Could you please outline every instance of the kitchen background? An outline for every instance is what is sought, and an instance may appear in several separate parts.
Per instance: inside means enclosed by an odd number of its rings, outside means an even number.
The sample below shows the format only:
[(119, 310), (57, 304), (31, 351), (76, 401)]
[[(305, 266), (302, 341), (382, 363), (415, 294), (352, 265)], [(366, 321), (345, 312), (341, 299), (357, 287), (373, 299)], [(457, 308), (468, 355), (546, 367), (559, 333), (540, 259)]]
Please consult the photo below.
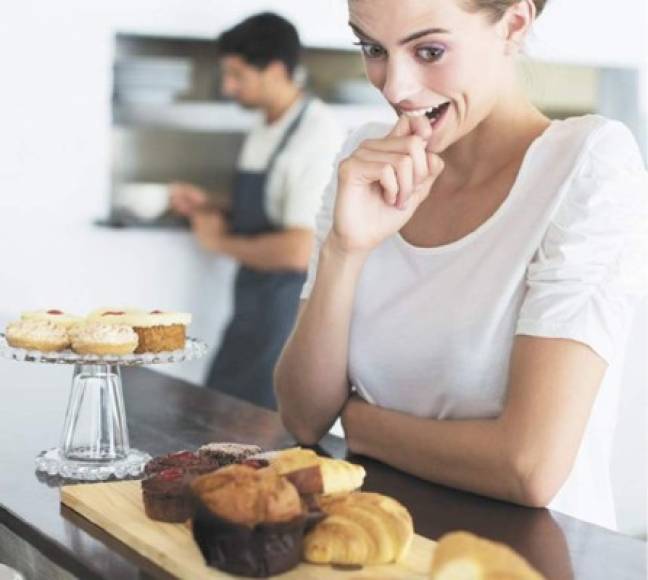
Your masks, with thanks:
[[(0, 268), (1, 325), (26, 308), (55, 307), (81, 313), (102, 305), (131, 305), (192, 311), (195, 321), (191, 330), (215, 347), (230, 310), (233, 263), (199, 252), (188, 235), (156, 200), (158, 188), (141, 186), (176, 179), (192, 180), (218, 190), (225, 190), (242, 135), (254, 118), (220, 99), (212, 40), (219, 32), (251, 13), (270, 8), (295, 22), (307, 49), (304, 82), (311, 90), (333, 104), (341, 122), (349, 129), (370, 119), (390, 118), (391, 114), (362, 80), (362, 67), (346, 25), (345, 0), (290, 0), (225, 2), (218, 0), (116, 0), (90, 3), (79, 0), (24, 0), (5, 6), (0, 23), (0, 223), (3, 262)], [(529, 58), (520, 68), (533, 99), (554, 118), (589, 112), (600, 112), (627, 122), (645, 151), (648, 131), (648, 11), (645, 0), (592, 1), (588, 0), (551, 0), (528, 45)], [(641, 536), (646, 530), (646, 403), (648, 331), (648, 308), (644, 303), (630, 340), (620, 424), (615, 436), (616, 461), (614, 474), (623, 531)], [(160, 369), (199, 384), (208, 360)], [(53, 368), (53, 388), (67, 388), (67, 375)]]

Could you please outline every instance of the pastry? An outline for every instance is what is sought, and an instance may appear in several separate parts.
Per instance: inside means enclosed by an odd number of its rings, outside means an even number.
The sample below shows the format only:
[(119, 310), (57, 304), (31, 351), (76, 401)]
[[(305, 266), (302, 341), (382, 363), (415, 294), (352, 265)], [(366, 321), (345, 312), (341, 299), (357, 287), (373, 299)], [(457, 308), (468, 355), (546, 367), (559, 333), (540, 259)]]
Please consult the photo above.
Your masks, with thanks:
[(296, 566), (300, 562), (305, 521), (301, 500), (295, 487), (270, 467), (259, 469), (242, 465), (230, 465), (198, 478), (190, 484), (198, 505), (193, 520), (193, 535), (207, 563), (229, 573), (257, 577), (263, 577), (282, 573)]
[(183, 450), (156, 457), (152, 459), (145, 465), (144, 472), (148, 476), (169, 469), (179, 469), (191, 476), (196, 476), (206, 474), (219, 468), (222, 465), (212, 457), (202, 456), (190, 451)]
[(83, 318), (57, 309), (46, 310), (26, 311), (21, 313), (21, 319), (26, 320), (44, 320), (53, 322), (60, 326), (68, 329), (73, 326), (83, 322)]
[(282, 475), (286, 476), (297, 488), (301, 494), (329, 494), (353, 491), (361, 487), (366, 473), (363, 467), (343, 460), (339, 460), (318, 456), (314, 451), (307, 449), (295, 448), (282, 451), (270, 459), (270, 464)]
[(138, 336), (139, 340), (136, 353), (152, 352), (153, 353), (183, 349), (186, 341), (186, 329), (191, 321), (191, 315), (187, 313), (169, 312), (158, 310), (146, 311), (129, 308), (117, 309), (101, 309), (94, 311), (88, 315), (88, 319), (102, 322), (108, 324), (126, 324), (132, 327)]
[(320, 497), (320, 507), (326, 516), (324, 520), (317, 524), (304, 538), (304, 557), (306, 561), (317, 564), (366, 565), (394, 563), (402, 559), (408, 550), (414, 535), (412, 518), (406, 508), (392, 498), (374, 493), (356, 492), (334, 496)]
[(526, 560), (505, 544), (494, 542), (464, 531), (459, 531), (444, 535), (439, 541), (435, 549), (431, 567), (431, 579), (436, 580), (543, 580), (543, 576), (531, 567)]
[(189, 492), (188, 485), (190, 477), (184, 470), (177, 468), (170, 468), (150, 475), (141, 481), (142, 496), (146, 515), (150, 518), (159, 521), (177, 523), (185, 521), (193, 516), (193, 501)]
[(97, 322), (90, 322), (74, 328), (71, 333), (72, 345), (72, 349), (79, 354), (112, 355), (124, 355), (133, 353), (138, 343), (138, 337), (131, 327), (126, 325), (116, 325), (104, 324)]
[(32, 319), (21, 320), (9, 323), (5, 332), (7, 342), (11, 347), (48, 352), (60, 351), (69, 347), (70, 343), (66, 329), (62, 326), (48, 320)]
[(198, 450), (198, 454), (204, 456), (212, 458), (222, 465), (226, 465), (234, 463), (239, 463), (253, 455), (260, 453), (261, 449), (259, 446), (246, 444), (225, 442), (221, 443), (213, 442), (201, 446)]

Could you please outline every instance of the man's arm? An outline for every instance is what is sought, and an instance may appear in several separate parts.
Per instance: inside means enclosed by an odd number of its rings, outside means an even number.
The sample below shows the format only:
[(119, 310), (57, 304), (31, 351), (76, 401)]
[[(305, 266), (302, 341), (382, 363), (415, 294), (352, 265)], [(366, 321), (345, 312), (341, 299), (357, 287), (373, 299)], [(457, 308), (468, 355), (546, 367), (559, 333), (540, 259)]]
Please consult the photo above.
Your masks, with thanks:
[(515, 341), (511, 364), (508, 395), (501, 417), (489, 420), (435, 420), (420, 418), (371, 405), (355, 397), (349, 401), (342, 415), (348, 446), (352, 451), (366, 455), (433, 482), (533, 507), (546, 506), (563, 484), (573, 465), (606, 365), (602, 359), (584, 344), (569, 340), (518, 336)]
[(224, 235), (220, 243), (220, 252), (232, 257), (242, 264), (253, 269), (265, 271), (290, 270), (306, 272), (315, 237), (311, 230), (304, 228), (289, 228), (282, 231), (250, 236), (232, 235), (228, 234)]

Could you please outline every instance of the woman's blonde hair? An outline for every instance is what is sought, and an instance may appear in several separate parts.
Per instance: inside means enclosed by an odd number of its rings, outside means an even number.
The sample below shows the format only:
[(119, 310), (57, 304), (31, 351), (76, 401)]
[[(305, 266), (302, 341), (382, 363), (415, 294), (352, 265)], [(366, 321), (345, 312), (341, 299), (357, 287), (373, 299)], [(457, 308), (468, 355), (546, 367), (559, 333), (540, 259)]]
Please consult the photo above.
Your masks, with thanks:
[[(521, 0), (467, 0), (468, 4), (474, 9), (478, 11), (487, 11), (492, 14), (494, 21), (498, 21), (510, 6), (520, 1)], [(548, 0), (532, 0), (536, 8), (536, 16), (539, 16), (546, 4)]]

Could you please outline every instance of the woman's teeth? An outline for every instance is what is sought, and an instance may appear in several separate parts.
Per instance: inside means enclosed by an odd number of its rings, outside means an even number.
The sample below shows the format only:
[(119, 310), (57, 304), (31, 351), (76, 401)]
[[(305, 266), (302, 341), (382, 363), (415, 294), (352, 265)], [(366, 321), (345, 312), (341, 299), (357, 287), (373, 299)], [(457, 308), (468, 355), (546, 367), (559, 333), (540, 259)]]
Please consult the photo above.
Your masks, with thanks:
[(404, 111), (403, 112), (406, 116), (411, 117), (420, 117), (425, 116), (431, 120), (438, 118), (445, 109), (449, 104), (448, 101), (437, 106), (424, 109), (420, 109)]

